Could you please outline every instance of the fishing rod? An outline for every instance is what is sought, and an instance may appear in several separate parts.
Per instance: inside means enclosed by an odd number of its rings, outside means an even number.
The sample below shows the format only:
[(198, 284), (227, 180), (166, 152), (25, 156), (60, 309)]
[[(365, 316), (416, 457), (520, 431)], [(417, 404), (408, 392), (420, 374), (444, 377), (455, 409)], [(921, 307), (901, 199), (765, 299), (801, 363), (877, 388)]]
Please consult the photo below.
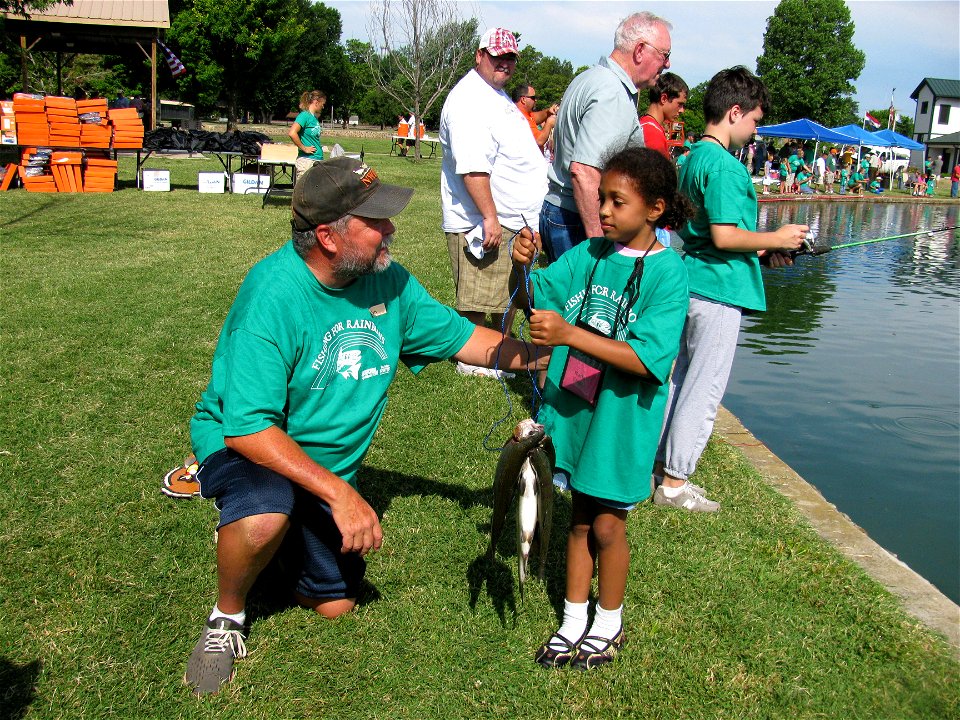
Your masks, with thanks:
[(873, 239), (842, 244), (824, 248), (819, 248), (815, 246), (811, 254), (822, 254), (837, 249), (869, 244), (883, 241), (908, 237), (924, 234), (932, 234), (956, 229), (960, 226), (949, 226), (938, 229), (932, 230), (925, 230)]
[(808, 233), (807, 237), (802, 248), (796, 251), (790, 253), (791, 257), (807, 254), (815, 256), (825, 254), (834, 250), (839, 249), (863, 245), (924, 234), (931, 234), (943, 232), (960, 228), (960, 226), (954, 225), (931, 230), (925, 230), (902, 234), (878, 238), (841, 244), (833, 246), (818, 246), (812, 242), (812, 233)]

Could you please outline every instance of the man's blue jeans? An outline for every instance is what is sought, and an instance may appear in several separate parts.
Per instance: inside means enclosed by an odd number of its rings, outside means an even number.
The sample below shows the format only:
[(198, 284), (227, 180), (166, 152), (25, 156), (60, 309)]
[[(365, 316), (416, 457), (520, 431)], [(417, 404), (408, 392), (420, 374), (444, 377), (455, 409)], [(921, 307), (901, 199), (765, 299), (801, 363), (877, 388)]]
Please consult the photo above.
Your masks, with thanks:
[(553, 262), (561, 255), (586, 239), (586, 233), (578, 212), (563, 209), (544, 200), (540, 216), (540, 232), (544, 250), (549, 261)]

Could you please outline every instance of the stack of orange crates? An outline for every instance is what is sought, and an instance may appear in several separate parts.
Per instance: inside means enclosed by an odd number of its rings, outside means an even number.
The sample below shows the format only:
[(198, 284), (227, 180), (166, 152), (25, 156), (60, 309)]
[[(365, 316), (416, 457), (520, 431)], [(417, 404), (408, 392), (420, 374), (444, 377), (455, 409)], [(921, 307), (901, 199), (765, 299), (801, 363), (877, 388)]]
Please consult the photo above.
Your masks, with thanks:
[[(38, 148), (34, 147), (28, 147), (23, 150), (19, 170), (20, 177), (25, 189), (30, 192), (57, 192), (57, 186), (54, 177), (48, 172), (44, 172), (34, 175), (28, 173), (28, 165), (38, 152)], [(47, 167), (42, 162), (40, 165), (29, 168), (30, 171), (35, 171), (33, 167), (40, 167), (44, 170), (48, 171), (50, 167)]]
[[(112, 192), (115, 187), (118, 162), (109, 158), (106, 151), (64, 151), (30, 147), (23, 150), (19, 172), (25, 189), (30, 192)], [(10, 184), (5, 175), (0, 182), (0, 189), (4, 189), (3, 184)], [(49, 166), (43, 161), (44, 156), (49, 157)]]
[(83, 192), (81, 165), (83, 158), (82, 153), (74, 151), (58, 151), (51, 154), (50, 167), (58, 192)]
[(49, 144), (49, 131), (44, 101), (42, 97), (24, 93), (14, 93), (13, 108), (16, 121), (18, 143), (22, 145), (44, 145)]
[(78, 117), (76, 102), (73, 98), (65, 97), (47, 96), (44, 100), (47, 119), (49, 127), (49, 144), (54, 146), (67, 147), (80, 147), (80, 125)]
[(114, 127), (113, 148), (132, 148), (139, 149), (143, 146), (144, 128), (143, 123), (135, 108), (122, 108), (108, 110), (109, 118)]
[(80, 147), (86, 147), (109, 148), (112, 136), (112, 130), (107, 119), (108, 106), (105, 98), (97, 98), (77, 101), (77, 111), (80, 121)]
[(117, 161), (106, 158), (87, 157), (82, 190), (86, 192), (113, 192), (117, 173)]

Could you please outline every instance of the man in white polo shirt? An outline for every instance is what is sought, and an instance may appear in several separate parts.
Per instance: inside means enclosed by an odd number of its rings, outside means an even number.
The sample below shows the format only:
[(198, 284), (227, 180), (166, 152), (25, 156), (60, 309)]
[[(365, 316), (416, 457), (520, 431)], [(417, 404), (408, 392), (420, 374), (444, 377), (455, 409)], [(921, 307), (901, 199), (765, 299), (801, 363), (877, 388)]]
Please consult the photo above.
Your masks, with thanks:
[[(539, 212), (547, 187), (547, 164), (530, 131), (528, 123), (503, 89), (515, 71), (518, 49), (514, 35), (504, 28), (492, 28), (482, 35), (475, 58), (475, 68), (466, 74), (450, 92), (442, 108), (439, 136), (443, 149), (441, 184), (442, 226), (446, 235), (456, 293), (456, 311), (477, 325), (483, 325), (488, 314), (496, 330), (501, 328), (509, 300), (509, 275), (512, 269), (510, 241), (525, 225), (535, 230), (539, 227)], [(457, 363), (461, 374), (496, 376), (497, 371)]]

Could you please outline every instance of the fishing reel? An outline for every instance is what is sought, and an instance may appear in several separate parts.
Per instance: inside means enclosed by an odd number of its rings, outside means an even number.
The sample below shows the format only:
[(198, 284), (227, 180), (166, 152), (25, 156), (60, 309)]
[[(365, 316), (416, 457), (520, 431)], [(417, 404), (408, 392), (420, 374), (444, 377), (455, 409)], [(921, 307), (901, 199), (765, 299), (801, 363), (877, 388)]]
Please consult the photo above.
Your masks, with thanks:
[[(815, 256), (827, 253), (832, 249), (828, 246), (819, 246), (815, 245), (815, 238), (812, 232), (808, 231), (803, 239), (801, 247), (788, 253), (780, 253), (782, 254), (788, 254), (792, 261), (801, 255), (810, 255)], [(766, 254), (760, 257), (761, 265), (770, 266), (770, 254)]]

